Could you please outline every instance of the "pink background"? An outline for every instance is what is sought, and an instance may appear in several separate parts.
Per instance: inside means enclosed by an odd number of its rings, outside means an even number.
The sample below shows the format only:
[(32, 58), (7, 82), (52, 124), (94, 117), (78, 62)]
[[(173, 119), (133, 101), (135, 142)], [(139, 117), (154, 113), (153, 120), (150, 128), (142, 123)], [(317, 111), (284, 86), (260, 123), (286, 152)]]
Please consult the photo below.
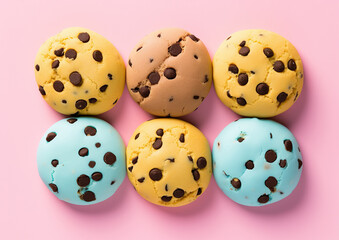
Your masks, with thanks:
[[(274, 1), (205, 1), (129, 1), (125, 0), (108, 2), (109, 1), (2, 1), (0, 20), (1, 117), (0, 146), (1, 153), (0, 196), (0, 239), (162, 239), (248, 239), (295, 239), (299, 237), (305, 239), (339, 239), (338, 140), (339, 129), (337, 124), (339, 79), (338, 74), (339, 35), (338, 24), (339, 1), (299, 1), (294, 0)], [(103, 35), (113, 42), (122, 55), (126, 63), (131, 49), (146, 34), (162, 27), (181, 27), (193, 33), (204, 41), (212, 57), (222, 41), (233, 32), (250, 28), (261, 28), (274, 31), (286, 37), (296, 46), (303, 60), (305, 72), (305, 85), (300, 98), (290, 110), (275, 119), (288, 127), (300, 142), (304, 160), (304, 170), (298, 187), (287, 199), (267, 207), (253, 208), (240, 206), (227, 198), (212, 179), (209, 188), (195, 203), (179, 208), (166, 208), (153, 205), (142, 199), (133, 189), (127, 178), (113, 197), (100, 204), (84, 207), (70, 205), (58, 200), (43, 184), (38, 175), (36, 163), (36, 152), (39, 141), (45, 131), (54, 123), (64, 117), (52, 110), (43, 100), (37, 88), (34, 77), (34, 59), (40, 45), (49, 37), (69, 26), (81, 26), (89, 28)], [(211, 145), (220, 131), (238, 116), (222, 105), (213, 89), (197, 111), (183, 118), (195, 124), (207, 137)], [(133, 101), (126, 90), (114, 109), (100, 116), (112, 124), (120, 133), (126, 144), (137, 125), (152, 117), (140, 109)]]

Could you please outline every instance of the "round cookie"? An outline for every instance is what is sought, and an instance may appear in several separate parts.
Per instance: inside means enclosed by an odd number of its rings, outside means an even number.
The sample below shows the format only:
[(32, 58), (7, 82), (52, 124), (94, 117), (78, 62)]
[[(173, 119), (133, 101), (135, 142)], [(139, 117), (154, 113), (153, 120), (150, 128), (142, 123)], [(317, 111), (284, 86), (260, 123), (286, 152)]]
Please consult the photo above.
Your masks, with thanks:
[(40, 93), (49, 105), (57, 111), (66, 115), (93, 115), (100, 114), (111, 109), (115, 105), (122, 94), (125, 81), (125, 66), (122, 58), (114, 46), (106, 39), (102, 36), (88, 29), (72, 27), (64, 30), (46, 41), (40, 48), (36, 57), (35, 64), (35, 72), (36, 80)]
[(298, 183), (302, 170), (302, 158), (298, 144), (292, 133), (288, 129), (282, 125), (270, 120), (262, 120), (255, 118), (240, 119), (226, 126), (216, 139), (213, 148), (213, 171), (215, 179), (218, 185), (223, 192), (234, 201), (240, 204), (248, 206), (260, 206), (270, 204), (279, 201), (287, 196), (294, 190)]
[(212, 81), (212, 63), (208, 52), (204, 44), (200, 39), (184, 30), (176, 28), (166, 28), (154, 32), (146, 36), (135, 46), (130, 55), (127, 68), (127, 86), (131, 96), (140, 106), (143, 109), (151, 114), (158, 116), (169, 116), (176, 117), (188, 114), (195, 111), (208, 94)]
[(137, 192), (145, 199), (155, 204), (171, 207), (175, 207), (185, 205), (197, 199), (206, 189), (209, 183), (212, 172), (211, 159), (211, 154), (208, 142), (202, 133), (192, 125), (186, 122), (175, 119), (156, 119), (142, 123), (136, 130), (130, 140), (126, 150), (127, 171), (130, 182), (133, 184)]
[(276, 33), (264, 30), (244, 30), (233, 34), (222, 43), (215, 55), (213, 61), (213, 70), (214, 84), (216, 92), (221, 101), (239, 115), (257, 117), (272, 117), (281, 113), (290, 108), (300, 95), (303, 84), (303, 66), (299, 54), (293, 45), (287, 40)]
[(111, 125), (104, 121), (96, 118), (86, 117), (79, 117), (60, 120), (48, 129), (41, 140), (38, 150), (37, 159), (39, 175), (45, 184), (59, 199), (73, 204), (82, 205), (87, 205), (100, 202), (108, 198), (113, 195), (122, 182), (125, 176), (125, 149), (124, 144), (119, 134)]

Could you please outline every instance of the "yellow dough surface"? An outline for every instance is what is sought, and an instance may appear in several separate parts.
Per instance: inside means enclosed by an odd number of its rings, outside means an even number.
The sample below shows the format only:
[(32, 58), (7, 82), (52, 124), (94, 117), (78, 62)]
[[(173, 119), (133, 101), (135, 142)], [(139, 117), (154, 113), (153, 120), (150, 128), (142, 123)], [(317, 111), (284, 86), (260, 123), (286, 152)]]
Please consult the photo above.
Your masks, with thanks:
[(223, 103), (239, 115), (251, 117), (273, 117), (285, 111), (290, 108), (300, 95), (303, 85), (303, 67), (301, 59), (295, 47), (287, 40), (276, 33), (265, 30), (245, 30), (234, 33), (221, 44), (214, 57), (213, 62), (213, 69), (214, 85), (218, 96)]
[(35, 64), (35, 72), (36, 80), (40, 93), (49, 105), (57, 111), (66, 115), (93, 115), (100, 114), (112, 108), (121, 96), (123, 91), (125, 80), (125, 68), (123, 60), (116, 48), (106, 39), (102, 36), (88, 29), (83, 28), (73, 27), (64, 30), (58, 34), (48, 39), (40, 48), (36, 57)]
[(190, 203), (199, 197), (206, 189), (209, 183), (212, 172), (210, 148), (206, 138), (197, 128), (190, 124), (181, 120), (164, 118), (162, 119), (156, 119), (145, 122), (136, 129), (130, 140), (126, 150), (127, 160), (126, 158), (128, 176), (130, 181), (134, 186), (137, 192), (145, 199), (155, 204), (171, 207), (181, 206)]

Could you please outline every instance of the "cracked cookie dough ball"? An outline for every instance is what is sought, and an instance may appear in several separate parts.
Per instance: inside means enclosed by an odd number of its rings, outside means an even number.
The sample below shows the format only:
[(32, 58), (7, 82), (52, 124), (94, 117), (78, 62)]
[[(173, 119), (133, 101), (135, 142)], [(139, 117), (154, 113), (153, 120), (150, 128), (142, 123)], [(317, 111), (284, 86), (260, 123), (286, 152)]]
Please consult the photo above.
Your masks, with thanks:
[(144, 110), (156, 116), (169, 116), (176, 117), (188, 114), (196, 110), (201, 103), (208, 94), (212, 81), (212, 63), (208, 52), (205, 46), (200, 39), (184, 30), (175, 28), (168, 28), (156, 31), (148, 35), (137, 44), (130, 55), (127, 68), (127, 86), (131, 96), (140, 106)]
[(122, 58), (114, 46), (106, 39), (102, 36), (88, 29), (72, 27), (64, 30), (46, 41), (40, 48), (35, 61), (35, 72), (36, 80), (40, 92), (43, 97), (50, 106), (60, 113), (67, 115), (93, 115), (100, 114), (109, 110), (115, 105), (122, 94), (125, 81), (125, 67)]
[(54, 124), (44, 135), (40, 142), (38, 150), (37, 159), (39, 175), (47, 187), (61, 200), (78, 205), (87, 205), (100, 202), (112, 196), (121, 184), (125, 176), (125, 149), (124, 144), (119, 134), (111, 125), (104, 121), (96, 118), (86, 117), (64, 119)]
[(223, 192), (234, 201), (240, 204), (248, 206), (260, 206), (270, 204), (281, 200), (286, 197), (294, 190), (298, 183), (302, 170), (302, 158), (298, 144), (292, 133), (287, 128), (282, 125), (270, 120), (260, 120), (256, 118), (245, 118), (234, 122), (225, 127), (215, 140), (213, 148), (213, 174), (218, 185)]
[(157, 119), (145, 122), (137, 128), (130, 140), (126, 150), (127, 171), (130, 182), (133, 184), (137, 192), (145, 199), (155, 204), (171, 207), (175, 207), (185, 205), (197, 199), (206, 189), (209, 183), (212, 171), (211, 162), (211, 154), (208, 142), (205, 137), (199, 130), (189, 123), (175, 119)]
[(257, 117), (272, 117), (281, 113), (290, 108), (299, 96), (303, 85), (303, 66), (299, 54), (293, 45), (287, 40), (276, 33), (264, 30), (244, 30), (233, 34), (222, 43), (215, 55), (213, 61), (213, 67), (214, 85), (218, 96), (223, 103), (239, 115)]

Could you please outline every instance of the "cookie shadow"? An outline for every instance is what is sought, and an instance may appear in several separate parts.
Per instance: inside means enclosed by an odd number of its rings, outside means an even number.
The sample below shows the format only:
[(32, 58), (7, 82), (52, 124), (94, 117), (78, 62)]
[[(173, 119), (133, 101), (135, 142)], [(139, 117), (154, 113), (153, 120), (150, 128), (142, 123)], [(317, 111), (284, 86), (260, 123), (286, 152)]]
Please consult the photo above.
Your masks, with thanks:
[(123, 205), (126, 200), (127, 192), (129, 188), (127, 187), (128, 181), (125, 176), (123, 183), (122, 183), (114, 194), (114, 195), (103, 201), (92, 205), (86, 205), (84, 206), (80, 205), (76, 205), (65, 202), (63, 202), (65, 206), (69, 208), (71, 210), (79, 214), (90, 215), (94, 215), (109, 214), (109, 213), (118, 209), (123, 208)]
[(308, 171), (307, 167), (302, 169), (304, 170), (303, 171), (299, 182), (297, 186), (291, 194), (284, 199), (278, 202), (271, 204), (259, 207), (253, 207), (238, 205), (241, 208), (250, 213), (258, 215), (279, 215), (286, 214), (293, 211), (303, 206), (306, 200), (308, 192)]

